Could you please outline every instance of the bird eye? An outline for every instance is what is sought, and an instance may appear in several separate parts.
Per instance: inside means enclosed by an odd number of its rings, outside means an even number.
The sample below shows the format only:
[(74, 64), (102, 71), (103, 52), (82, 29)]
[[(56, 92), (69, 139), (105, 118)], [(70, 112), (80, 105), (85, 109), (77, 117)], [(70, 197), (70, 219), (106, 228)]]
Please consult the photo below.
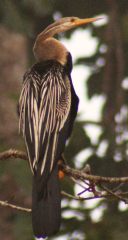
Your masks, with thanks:
[(72, 17), (71, 22), (74, 22), (76, 20), (73, 18)]

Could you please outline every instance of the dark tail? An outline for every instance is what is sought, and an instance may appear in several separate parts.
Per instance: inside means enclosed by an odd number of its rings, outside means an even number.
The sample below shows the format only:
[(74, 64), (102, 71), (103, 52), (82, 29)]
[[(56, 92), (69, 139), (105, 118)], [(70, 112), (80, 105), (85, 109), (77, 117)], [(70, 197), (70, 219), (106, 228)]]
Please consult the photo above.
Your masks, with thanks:
[(50, 236), (54, 234), (58, 231), (60, 226), (61, 210), (61, 202), (60, 189), (58, 175), (58, 167), (56, 167), (52, 172), (45, 186), (42, 190), (42, 193), (40, 194), (37, 189), (37, 182), (35, 177), (33, 177), (33, 182), (32, 201), (32, 222), (34, 234), (37, 238), (41, 237), (46, 238), (44, 237)]

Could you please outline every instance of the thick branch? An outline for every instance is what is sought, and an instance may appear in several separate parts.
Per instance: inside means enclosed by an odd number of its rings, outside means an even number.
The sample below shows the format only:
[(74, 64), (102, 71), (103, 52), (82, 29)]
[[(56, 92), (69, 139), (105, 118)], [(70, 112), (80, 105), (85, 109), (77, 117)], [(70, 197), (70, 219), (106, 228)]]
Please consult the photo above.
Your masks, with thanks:
[(71, 176), (83, 181), (83, 180), (87, 180), (92, 181), (95, 183), (102, 183), (100, 182), (104, 183), (102, 182), (111, 183), (124, 183), (128, 182), (128, 177), (106, 177), (94, 175), (91, 175), (86, 173), (81, 170), (77, 170), (69, 167), (70, 166), (64, 165), (62, 165), (62, 167), (65, 173), (69, 176)]
[(19, 158), (24, 160), (28, 160), (28, 159), (27, 155), (23, 152), (18, 150), (12, 149), (10, 149), (6, 151), (0, 153), (0, 160), (5, 160), (11, 158)]
[[(106, 177), (100, 176), (89, 174), (88, 174), (84, 171), (83, 170), (79, 170), (71, 168), (68, 166), (62, 163), (60, 163), (61, 168), (62, 168), (66, 175), (73, 177), (76, 179), (84, 181), (87, 180), (91, 181), (95, 183), (118, 183), (116, 184), (123, 183), (127, 183), (128, 181), (128, 177)], [(28, 159), (27, 155), (23, 152), (18, 150), (12, 149), (10, 149), (1, 153), (0, 154), (0, 160), (6, 160), (10, 158), (19, 158), (24, 160), (28, 160)]]

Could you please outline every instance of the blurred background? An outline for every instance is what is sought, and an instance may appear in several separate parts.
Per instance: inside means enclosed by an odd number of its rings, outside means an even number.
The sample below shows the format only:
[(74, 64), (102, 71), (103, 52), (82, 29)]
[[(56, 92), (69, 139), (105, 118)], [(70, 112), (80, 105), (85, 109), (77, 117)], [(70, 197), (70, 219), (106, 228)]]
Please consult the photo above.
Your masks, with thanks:
[[(23, 74), (35, 62), (32, 52), (32, 47), (37, 34), (57, 18), (68, 16), (76, 16), (82, 18), (99, 16), (103, 16), (102, 20), (83, 28), (76, 29), (61, 35), (57, 37), (64, 43), (71, 53), (73, 57), (74, 67), (72, 74), (73, 82), (77, 93), (80, 99), (79, 113), (74, 128), (71, 140), (68, 142), (65, 155), (68, 163), (71, 167), (80, 169), (84, 167), (85, 163), (89, 163), (93, 174), (105, 176), (128, 176), (128, 67), (128, 1), (124, 0), (75, 0), (66, 0), (62, 1), (58, 0), (4, 0), (0, 2), (0, 148), (1, 152), (10, 148), (15, 148), (21, 150), (25, 150), (23, 139), (18, 133), (18, 127), (17, 104), (21, 88)], [(128, 240), (128, 214), (127, 205), (120, 201), (108, 200), (93, 200), (82, 202), (63, 197), (62, 202), (62, 223), (60, 231), (57, 236), (50, 239), (59, 240), (98, 240), (102, 239), (107, 240)], [(15, 160), (1, 161), (0, 170), (0, 200), (5, 200), (22, 206), (31, 207), (31, 173), (27, 162), (20, 160)], [(5, 240), (32, 240), (31, 218), (30, 214), (20, 212), (0, 206), (0, 239)], [(80, 187), (67, 178), (62, 181), (62, 189), (71, 194), (77, 194), (81, 191)], [(127, 191), (128, 186), (123, 184), (122, 189)], [(84, 193), (84, 197), (88, 196)]]

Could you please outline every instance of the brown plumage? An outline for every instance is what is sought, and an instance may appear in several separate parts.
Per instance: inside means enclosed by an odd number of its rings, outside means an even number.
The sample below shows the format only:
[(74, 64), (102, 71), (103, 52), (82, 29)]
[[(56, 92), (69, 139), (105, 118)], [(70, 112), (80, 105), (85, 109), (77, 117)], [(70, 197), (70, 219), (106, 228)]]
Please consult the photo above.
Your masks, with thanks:
[(53, 38), (54, 35), (63, 32), (80, 25), (95, 21), (97, 20), (97, 18), (81, 19), (74, 17), (66, 17), (68, 18), (63, 18), (50, 25), (42, 32), (37, 36), (33, 50), (37, 62), (24, 76), (23, 84), (19, 102), (19, 127), (23, 134), (25, 141), (30, 164), (33, 175), (32, 207), (32, 219), (34, 235), (37, 237), (44, 237), (53, 235), (58, 231), (60, 224), (60, 204), (61, 200), (58, 176), (58, 162), (64, 150), (66, 141), (69, 137), (72, 131), (74, 121), (77, 113), (78, 105), (78, 98), (74, 90), (71, 79), (72, 61), (70, 53), (67, 50), (64, 45), (57, 40)]

